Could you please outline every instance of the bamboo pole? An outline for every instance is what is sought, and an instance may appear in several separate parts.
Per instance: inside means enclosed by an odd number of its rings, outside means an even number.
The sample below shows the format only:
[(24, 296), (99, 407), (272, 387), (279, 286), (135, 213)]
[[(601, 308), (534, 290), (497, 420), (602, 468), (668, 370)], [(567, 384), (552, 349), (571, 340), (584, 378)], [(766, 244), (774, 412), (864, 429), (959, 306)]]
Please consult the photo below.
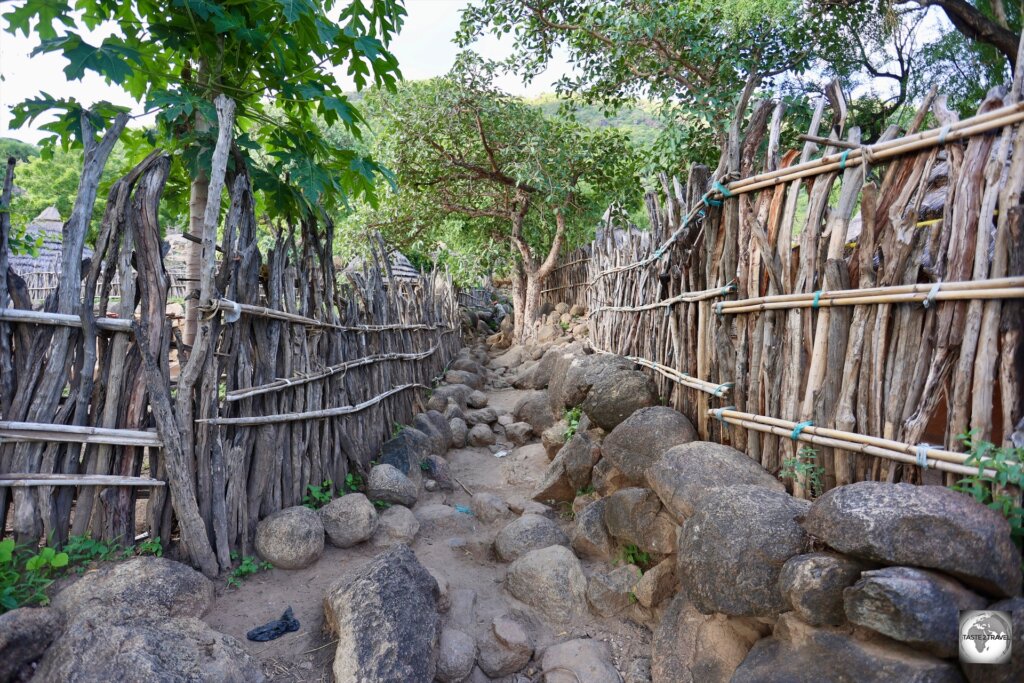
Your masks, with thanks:
[(162, 448), (163, 444), (156, 431), (105, 428), (99, 427), (8, 421), (0, 421), (0, 440), (7, 442), (26, 441), (36, 441), (120, 445)]
[(140, 477), (130, 477), (114, 475), (84, 475), (62, 474), (20, 473), (1, 473), (0, 478), (0, 487), (22, 488), (46, 486), (102, 486), (163, 487), (166, 483), (162, 480)]
[(275, 424), (298, 421), (311, 420), (353, 414), (364, 410), (379, 403), (390, 396), (411, 388), (430, 388), (420, 383), (408, 383), (393, 388), (366, 401), (353, 405), (310, 411), (284, 413), (273, 415), (251, 417), (198, 419), (194, 422), (223, 426), (227, 425), (236, 426), (251, 426)]
[[(731, 389), (732, 384), (717, 384), (693, 377), (665, 365), (637, 356), (622, 356), (628, 360), (656, 371), (672, 381), (690, 388), (720, 397), (724, 397)], [(610, 352), (599, 349), (591, 344), (592, 348), (599, 353), (610, 355), (617, 355)]]
[[(20, 309), (0, 308), (0, 320), (7, 322), (43, 325), (51, 325), (76, 328), (82, 328), (82, 323), (80, 316), (72, 314), (66, 314)], [(109, 318), (99, 318), (95, 320), (96, 328), (110, 331), (121, 332), (131, 332), (132, 320)]]
[(730, 284), (723, 287), (719, 287), (696, 292), (685, 292), (674, 297), (651, 304), (636, 306), (602, 306), (590, 311), (591, 316), (604, 312), (637, 312), (670, 306), (680, 303), (694, 303), (727, 295), (735, 290), (735, 284)]

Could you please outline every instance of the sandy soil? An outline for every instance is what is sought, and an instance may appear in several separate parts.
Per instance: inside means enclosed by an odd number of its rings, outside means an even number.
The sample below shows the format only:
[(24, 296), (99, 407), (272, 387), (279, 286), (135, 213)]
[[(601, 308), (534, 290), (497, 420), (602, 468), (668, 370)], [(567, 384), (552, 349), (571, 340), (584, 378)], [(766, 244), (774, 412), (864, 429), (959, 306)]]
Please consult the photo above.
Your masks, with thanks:
[[(252, 576), (238, 589), (229, 588), (222, 582), (218, 584), (216, 602), (205, 620), (214, 628), (238, 638), (255, 658), (260, 659), (269, 678), (274, 681), (330, 681), (335, 644), (324, 628), (322, 601), (329, 587), (368, 563), (379, 550), (366, 543), (351, 549), (340, 549), (327, 545), (323, 557), (313, 566), (295, 572), (275, 569)], [(552, 630), (542, 623), (528, 607), (514, 599), (502, 586), (507, 565), (496, 560), (490, 547), (497, 532), (513, 518), (484, 525), (471, 515), (459, 515), (436, 522), (424, 521), (412, 547), (422, 564), (446, 578), (451, 588), (471, 588), (477, 593), (477, 618), (481, 628), (495, 616), (512, 611), (530, 620), (537, 649), (573, 637), (588, 636), (610, 642), (619, 672), (625, 672), (632, 658), (650, 654), (650, 633), (644, 628), (623, 619), (602, 619), (591, 615), (568, 629)], [(506, 499), (517, 496), (528, 497), (533, 485), (542, 477), (548, 462), (542, 446), (538, 442), (513, 450), (506, 457), (497, 458), (486, 448), (453, 449), (446, 454), (455, 477), (473, 492), (492, 492)], [(249, 629), (279, 617), (289, 605), (301, 623), (301, 629), (269, 643), (250, 642), (244, 636)], [(422, 493), (414, 512), (430, 504), (469, 505), (470, 496), (459, 487), (454, 493)], [(507, 390), (489, 392), (490, 406), (510, 411), (523, 391)], [(571, 526), (571, 511), (563, 510), (557, 518), (568, 534)], [(588, 575), (601, 567), (583, 562)], [(452, 538), (464, 541), (451, 544)]]

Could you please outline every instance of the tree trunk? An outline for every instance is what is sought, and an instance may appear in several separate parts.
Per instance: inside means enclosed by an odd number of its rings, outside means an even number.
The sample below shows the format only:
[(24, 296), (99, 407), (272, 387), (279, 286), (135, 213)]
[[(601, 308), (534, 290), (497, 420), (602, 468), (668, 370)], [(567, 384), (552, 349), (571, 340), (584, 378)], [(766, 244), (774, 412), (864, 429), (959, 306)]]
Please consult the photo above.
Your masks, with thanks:
[(198, 325), (198, 293), (202, 264), (204, 229), (204, 219), (208, 198), (210, 180), (205, 170), (201, 170), (191, 185), (189, 211), (189, 233), (198, 238), (200, 242), (189, 242), (186, 263), (186, 281), (185, 323), (183, 331), (183, 342), (189, 346), (193, 345)]

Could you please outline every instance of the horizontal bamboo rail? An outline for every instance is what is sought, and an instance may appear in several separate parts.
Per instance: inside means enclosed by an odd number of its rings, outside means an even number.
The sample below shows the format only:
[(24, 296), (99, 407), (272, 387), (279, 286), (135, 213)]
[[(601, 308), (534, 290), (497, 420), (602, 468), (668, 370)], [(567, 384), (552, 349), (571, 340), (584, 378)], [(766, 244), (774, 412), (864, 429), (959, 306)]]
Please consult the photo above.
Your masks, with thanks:
[(223, 426), (253, 426), (273, 424), (303, 420), (319, 419), (351, 414), (359, 412), (379, 403), (390, 396), (411, 388), (430, 388), (422, 384), (410, 383), (393, 388), (359, 404), (311, 411), (283, 413), (275, 415), (248, 417), (198, 419), (194, 422)]
[[(880, 457), (908, 464), (917, 465), (918, 446), (887, 439), (809, 425), (797, 429), (798, 423), (771, 417), (742, 412), (728, 408), (707, 410), (707, 415), (726, 423), (765, 433), (791, 438), (796, 433), (796, 440), (822, 446)], [(927, 466), (938, 470), (967, 475), (978, 474), (978, 468), (965, 464), (968, 455), (922, 444), (921, 448)], [(986, 468), (985, 473), (990, 476), (996, 473)]]
[(203, 312), (230, 311), (257, 317), (268, 318), (320, 328), (362, 332), (397, 330), (450, 330), (451, 328), (444, 326), (421, 324), (360, 325), (340, 325), (280, 310), (249, 304), (242, 304), (225, 299), (221, 299), (211, 304), (199, 308)]
[(640, 312), (674, 305), (680, 303), (694, 303), (726, 295), (735, 291), (735, 284), (730, 284), (723, 287), (719, 287), (696, 292), (687, 292), (659, 302), (638, 306), (602, 306), (591, 311), (590, 316), (603, 312)]
[(866, 304), (897, 303), (911, 303), (928, 301), (1024, 298), (1024, 276), (987, 280), (907, 285), (780, 295), (725, 302), (721, 302), (714, 307), (718, 314), (734, 314), (772, 310), (814, 307), (820, 308)]
[(24, 473), (7, 473), (0, 475), (0, 487), (22, 488), (27, 487), (56, 486), (100, 486), (161, 487), (165, 486), (165, 482), (158, 479), (112, 475), (91, 475)]
[[(68, 327), (81, 328), (82, 324), (81, 318), (77, 315), (20, 309), (0, 308), (0, 321), (19, 323), (43, 325), (52, 325)], [(132, 320), (102, 317), (95, 320), (97, 329), (119, 332), (131, 332)]]
[(162, 448), (163, 444), (158, 434), (154, 431), (106, 428), (96, 427), (8, 421), (0, 421), (0, 442), (19, 442), (34, 441), (118, 445)]
[(226, 401), (235, 401), (259, 395), (276, 392), (315, 381), (327, 378), (349, 369), (391, 360), (408, 361), (425, 359), (437, 351), (438, 344), (425, 351), (417, 353), (397, 353), (377, 354), (331, 366), (319, 372), (290, 378), (284, 378), (260, 386), (238, 389), (226, 393)]

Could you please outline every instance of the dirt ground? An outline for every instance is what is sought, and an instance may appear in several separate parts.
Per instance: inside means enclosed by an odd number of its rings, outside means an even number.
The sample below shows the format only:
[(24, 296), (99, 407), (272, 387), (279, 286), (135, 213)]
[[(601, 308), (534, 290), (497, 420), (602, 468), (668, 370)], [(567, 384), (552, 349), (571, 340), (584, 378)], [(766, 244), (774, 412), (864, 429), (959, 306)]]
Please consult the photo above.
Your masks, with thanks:
[[(263, 665), (270, 681), (330, 681), (335, 642), (324, 630), (322, 601), (330, 586), (367, 564), (380, 550), (365, 543), (350, 549), (339, 549), (328, 544), (320, 560), (306, 569), (294, 571), (274, 569), (251, 576), (237, 590), (218, 583), (216, 601), (205, 620), (214, 628), (237, 638)], [(461, 514), (435, 521), (421, 520), (421, 527), (412, 547), (423, 565), (444, 577), (451, 588), (472, 588), (477, 594), (476, 615), (481, 628), (497, 615), (515, 611), (530, 620), (537, 649), (570, 638), (587, 636), (609, 642), (619, 671), (625, 672), (631, 659), (650, 654), (650, 633), (644, 628), (623, 619), (603, 619), (591, 615), (565, 630), (554, 631), (538, 620), (529, 608), (515, 599), (502, 587), (507, 565), (496, 560), (491, 547), (494, 537), (514, 516), (485, 525), (471, 515)], [(526, 497), (545, 472), (548, 461), (541, 444), (535, 443), (515, 449), (501, 459), (485, 448), (452, 449), (446, 455), (455, 478), (473, 492), (492, 492), (507, 500), (516, 496)], [(277, 618), (289, 605), (301, 623), (300, 630), (264, 644), (246, 640), (245, 633), (252, 628)], [(469, 506), (470, 495), (457, 486), (455, 493), (422, 492), (414, 512), (434, 503)], [(489, 406), (510, 411), (523, 391), (507, 390), (489, 392)], [(571, 511), (565, 509), (556, 517), (568, 535), (571, 530)], [(600, 567), (583, 560), (588, 574)]]

